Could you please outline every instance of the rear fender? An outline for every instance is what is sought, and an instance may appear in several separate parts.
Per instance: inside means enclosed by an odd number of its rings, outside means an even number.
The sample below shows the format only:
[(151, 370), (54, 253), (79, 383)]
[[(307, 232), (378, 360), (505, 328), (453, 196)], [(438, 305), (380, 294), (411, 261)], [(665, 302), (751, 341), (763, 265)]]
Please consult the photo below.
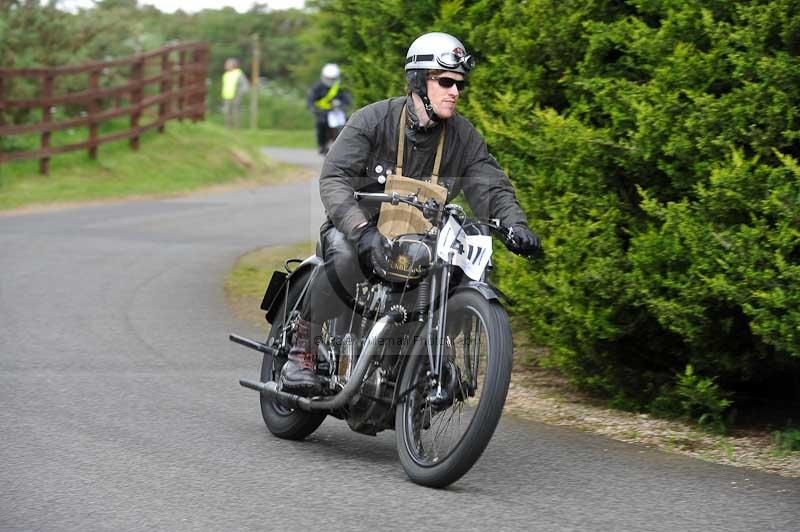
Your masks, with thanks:
[(275, 317), (280, 308), (286, 292), (286, 287), (290, 283), (307, 278), (315, 268), (323, 264), (322, 259), (318, 255), (313, 255), (302, 261), (302, 263), (289, 273), (281, 271), (274, 271), (262, 300), (260, 308), (266, 312), (266, 321), (272, 324)]

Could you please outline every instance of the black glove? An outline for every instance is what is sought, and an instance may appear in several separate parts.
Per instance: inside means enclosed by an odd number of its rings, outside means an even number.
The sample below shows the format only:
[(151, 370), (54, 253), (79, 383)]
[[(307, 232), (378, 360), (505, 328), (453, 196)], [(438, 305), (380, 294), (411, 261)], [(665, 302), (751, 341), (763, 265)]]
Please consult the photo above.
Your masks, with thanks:
[(355, 242), (355, 246), (358, 257), (359, 263), (364, 274), (369, 277), (374, 273), (376, 264), (379, 265), (386, 260), (386, 256), (390, 248), (390, 244), (384, 235), (381, 234), (375, 225), (368, 224), (360, 228), (356, 229)]
[(542, 256), (542, 249), (540, 240), (538, 236), (531, 232), (529, 228), (521, 224), (513, 225), (513, 237), (506, 244), (509, 250), (517, 254), (532, 257)]

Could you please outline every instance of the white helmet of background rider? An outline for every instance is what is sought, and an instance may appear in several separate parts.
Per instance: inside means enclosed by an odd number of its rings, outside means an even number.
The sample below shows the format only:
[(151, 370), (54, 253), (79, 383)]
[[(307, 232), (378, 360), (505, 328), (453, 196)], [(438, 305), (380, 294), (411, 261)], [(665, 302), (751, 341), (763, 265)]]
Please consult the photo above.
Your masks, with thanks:
[(321, 71), (321, 81), (327, 86), (331, 86), (339, 79), (340, 75), (340, 71), (339, 66), (333, 63), (328, 64), (324, 65)]
[(458, 39), (449, 34), (440, 32), (431, 32), (418, 37), (411, 45), (406, 55), (405, 66), (407, 84), (410, 91), (419, 95), (422, 100), (429, 118), (435, 120), (439, 119), (434, 112), (427, 95), (427, 83), (428, 71), (447, 71), (460, 73), (465, 76), (474, 66), (475, 62), (473, 57), (467, 54), (465, 47)]

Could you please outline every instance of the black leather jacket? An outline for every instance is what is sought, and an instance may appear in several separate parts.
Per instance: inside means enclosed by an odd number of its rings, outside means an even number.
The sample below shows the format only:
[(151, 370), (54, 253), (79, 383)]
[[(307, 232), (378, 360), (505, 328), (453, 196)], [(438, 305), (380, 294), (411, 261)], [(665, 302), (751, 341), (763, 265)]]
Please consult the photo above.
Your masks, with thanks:
[[(353, 197), (353, 191), (383, 191), (383, 186), (378, 181), (378, 176), (395, 167), (397, 156), (399, 118), (404, 104), (413, 109), (411, 97), (399, 97), (373, 103), (354, 113), (333, 145), (324, 162), (320, 178), (320, 193), (328, 218), (323, 230), (331, 223), (352, 241), (355, 237), (354, 229), (363, 222), (376, 219), (378, 208), (361, 206)], [(475, 214), (483, 218), (498, 218), (504, 225), (527, 224), (526, 216), (517, 202), (512, 184), (488, 150), (485, 141), (470, 122), (457, 113), (445, 122), (430, 128), (420, 129), (413, 127), (414, 119), (413, 111), (404, 129), (406, 134), (403, 176), (430, 179), (441, 129), (446, 126), (445, 142), (438, 183), (447, 187), (449, 200), (463, 190), (467, 201)]]

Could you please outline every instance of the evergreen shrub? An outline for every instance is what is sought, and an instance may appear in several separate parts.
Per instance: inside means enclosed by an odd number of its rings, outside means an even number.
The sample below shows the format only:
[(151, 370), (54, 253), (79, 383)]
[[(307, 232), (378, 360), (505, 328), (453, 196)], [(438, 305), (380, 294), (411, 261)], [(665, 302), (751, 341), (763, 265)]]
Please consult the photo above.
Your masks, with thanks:
[(499, 253), (499, 285), (518, 301), (515, 311), (526, 318), (532, 338), (551, 349), (550, 362), (583, 388), (602, 393), (631, 408), (683, 411), (680, 395), (663, 392), (679, 390), (688, 368), (714, 386), (717, 403), (691, 406), (693, 416), (721, 416), (729, 401), (756, 395), (798, 399), (800, 376), (800, 13), (796, 0), (729, 1), (725, 0), (527, 0), (382, 2), (332, 0), (318, 2), (329, 38), (340, 53), (345, 73), (363, 103), (403, 92), (402, 59), (411, 40), (426, 31), (448, 31), (460, 37), (479, 61), (459, 108), (485, 135), (491, 149), (512, 179), (533, 228), (542, 235), (547, 259), (534, 264)]

